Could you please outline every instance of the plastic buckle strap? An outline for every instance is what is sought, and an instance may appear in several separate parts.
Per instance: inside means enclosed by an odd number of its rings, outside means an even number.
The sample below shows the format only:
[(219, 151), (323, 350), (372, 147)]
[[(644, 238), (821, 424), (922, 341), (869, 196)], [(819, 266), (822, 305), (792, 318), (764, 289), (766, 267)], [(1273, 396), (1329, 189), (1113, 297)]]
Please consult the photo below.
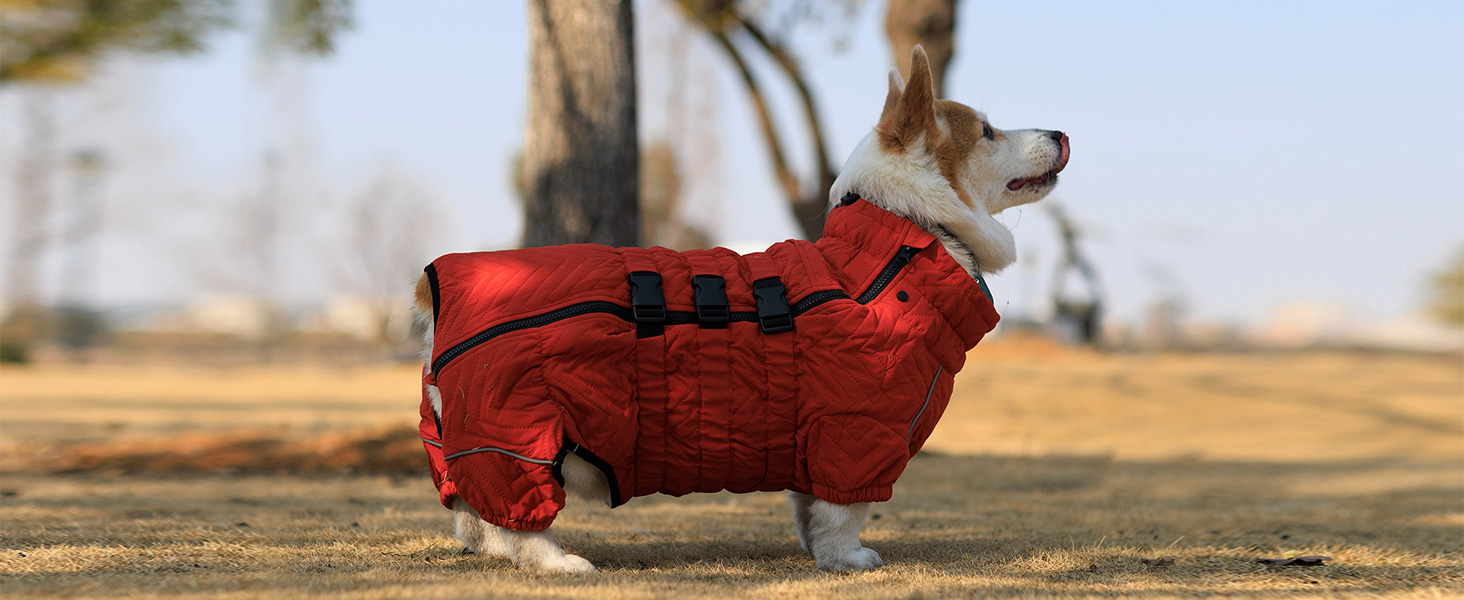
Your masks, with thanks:
[(698, 320), (703, 323), (725, 323), (730, 321), (730, 305), (725, 292), (725, 280), (721, 276), (711, 275), (695, 275), (692, 279), (692, 284), (694, 291), (694, 299)]
[(662, 285), (662, 278), (659, 273), (646, 271), (629, 272), (629, 279), (631, 287), (631, 305), (633, 317), (637, 323), (656, 324), (664, 324), (666, 319), (666, 305)]
[(791, 308), (786, 297), (786, 289), (778, 276), (757, 280), (753, 284), (753, 290), (757, 305), (757, 313), (762, 332), (768, 334), (785, 332), (793, 330), (793, 320)]

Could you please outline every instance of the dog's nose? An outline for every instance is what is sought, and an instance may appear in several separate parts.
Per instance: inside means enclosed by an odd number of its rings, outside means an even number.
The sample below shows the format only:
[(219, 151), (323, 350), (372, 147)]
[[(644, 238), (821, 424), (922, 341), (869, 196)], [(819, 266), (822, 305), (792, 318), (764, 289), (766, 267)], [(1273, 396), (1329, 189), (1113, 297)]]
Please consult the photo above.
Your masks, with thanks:
[(1048, 131), (1048, 137), (1053, 140), (1060, 143), (1065, 134), (1061, 131)]

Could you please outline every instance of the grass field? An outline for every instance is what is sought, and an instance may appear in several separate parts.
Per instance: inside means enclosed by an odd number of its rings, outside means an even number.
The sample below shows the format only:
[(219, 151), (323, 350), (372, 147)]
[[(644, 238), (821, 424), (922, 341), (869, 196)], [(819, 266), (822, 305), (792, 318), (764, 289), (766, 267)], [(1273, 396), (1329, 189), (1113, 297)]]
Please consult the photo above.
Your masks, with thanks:
[[(52, 367), (0, 371), (0, 594), (9, 597), (334, 598), (592, 597), (623, 598), (1245, 597), (1464, 598), (1464, 363), (1458, 358), (1354, 354), (1105, 356), (1000, 340), (973, 353), (941, 425), (865, 530), (865, 543), (881, 553), (887, 566), (868, 574), (823, 573), (798, 548), (784, 499), (775, 494), (643, 498), (613, 511), (570, 505), (555, 526), (563, 543), (603, 569), (593, 576), (553, 576), (517, 571), (506, 560), (461, 554), (428, 479), (391, 450), (412, 447), (417, 393), (414, 367), (342, 371), (291, 369), (195, 371)], [(1254, 560), (1299, 555), (1332, 556), (1327, 567), (1265, 567)], [(198, 472), (214, 460), (234, 460), (232, 474)], [(269, 454), (268, 468), (249, 468), (251, 451)], [(1172, 567), (1150, 567), (1140, 560), (1174, 556)], [(331, 460), (307, 462), (302, 455), (331, 455)]]

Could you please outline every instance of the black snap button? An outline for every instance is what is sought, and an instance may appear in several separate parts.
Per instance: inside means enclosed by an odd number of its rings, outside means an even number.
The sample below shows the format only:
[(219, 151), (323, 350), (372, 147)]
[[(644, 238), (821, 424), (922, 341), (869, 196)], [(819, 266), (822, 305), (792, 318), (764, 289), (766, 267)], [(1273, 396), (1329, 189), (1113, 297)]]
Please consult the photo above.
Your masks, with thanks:
[(896, 295), (899, 300), (903, 302), (908, 302), (909, 298), (908, 294), (904, 291), (899, 291)]

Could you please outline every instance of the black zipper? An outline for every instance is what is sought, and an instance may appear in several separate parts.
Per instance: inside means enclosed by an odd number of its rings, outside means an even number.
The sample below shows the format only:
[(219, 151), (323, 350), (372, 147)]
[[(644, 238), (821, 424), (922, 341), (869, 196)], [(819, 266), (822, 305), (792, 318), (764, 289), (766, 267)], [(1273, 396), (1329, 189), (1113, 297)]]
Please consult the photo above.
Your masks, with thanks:
[(817, 306), (832, 300), (843, 299), (849, 299), (849, 296), (841, 290), (826, 290), (811, 293), (796, 303), (791, 307), (792, 313), (795, 317), (804, 313)]
[(606, 301), (592, 301), (573, 305), (546, 313), (495, 325), (446, 350), (433, 362), (432, 371), (438, 374), (447, 363), (474, 347), (495, 337), (519, 330), (546, 325), (562, 319), (588, 314), (599, 313), (613, 314), (627, 320), (635, 319), (630, 308)]
[[(454, 359), (476, 346), (501, 335), (524, 329), (543, 326), (563, 319), (590, 314), (609, 314), (630, 322), (634, 322), (634, 315), (629, 307), (606, 301), (591, 301), (577, 304), (545, 313), (493, 326), (446, 350), (433, 361), (432, 371), (439, 374)], [(910, 261), (918, 249), (908, 246), (902, 246), (881, 271), (874, 281), (856, 300), (861, 304), (867, 304), (875, 299)], [(850, 298), (843, 290), (824, 290), (810, 293), (792, 305), (792, 313), (795, 317), (829, 301)], [(694, 311), (667, 311), (665, 325), (699, 324), (699, 319)], [(758, 322), (758, 317), (755, 311), (730, 312), (730, 322)]]
[(876, 278), (869, 288), (856, 299), (861, 304), (867, 304), (875, 299), (894, 278), (902, 268), (908, 264), (918, 249), (908, 246), (902, 246), (896, 254)]

